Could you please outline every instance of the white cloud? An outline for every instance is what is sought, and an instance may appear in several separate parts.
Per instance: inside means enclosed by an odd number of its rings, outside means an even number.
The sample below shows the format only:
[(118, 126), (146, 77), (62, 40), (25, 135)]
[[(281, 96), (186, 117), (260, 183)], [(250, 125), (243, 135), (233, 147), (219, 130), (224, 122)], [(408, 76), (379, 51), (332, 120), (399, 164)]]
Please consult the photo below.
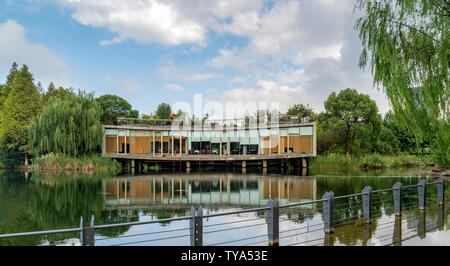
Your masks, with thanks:
[(136, 90), (142, 87), (142, 83), (136, 77), (122, 76), (107, 76), (106, 79), (107, 83), (114, 88), (124, 92), (128, 92), (131, 90)]
[(273, 106), (279, 106), (279, 111), (286, 112), (290, 104), (291, 105), (297, 103), (302, 100), (302, 95), (305, 92), (303, 88), (296, 86), (281, 85), (271, 80), (259, 80), (256, 85), (244, 88), (237, 88), (225, 91), (215, 100), (220, 99), (221, 102), (232, 102), (255, 103), (255, 106), (260, 106), (266, 103)]
[(185, 81), (202, 81), (221, 77), (222, 75), (214, 73), (199, 73), (195, 72), (192, 70), (187, 70), (182, 68), (176, 67), (172, 61), (169, 61), (167, 65), (161, 68), (160, 69), (160, 73), (162, 74), (164, 78), (168, 80), (173, 79)]
[(167, 88), (171, 90), (180, 92), (184, 91), (184, 88), (179, 85), (175, 84), (170, 84), (166, 85), (166, 89)]
[(8, 71), (13, 62), (17, 62), (19, 65), (24, 64), (28, 66), (36, 81), (40, 81), (44, 87), (52, 81), (56, 84), (62, 86), (69, 87), (67, 80), (70, 70), (66, 63), (61, 58), (61, 57), (52, 50), (42, 45), (29, 42), (25, 36), (26, 32), (25, 28), (13, 20), (7, 20), (6, 22), (0, 25), (0, 48), (0, 65), (3, 70)]
[(56, 0), (73, 10), (72, 17), (81, 24), (94, 27), (105, 28), (118, 35), (111, 40), (102, 41), (103, 45), (118, 43), (128, 39), (143, 43), (161, 43), (169, 45), (176, 45), (187, 43), (205, 45), (207, 31), (211, 29), (221, 31), (223, 21), (235, 14), (239, 14), (244, 11), (262, 7), (262, 0), (252, 1), (230, 0), (226, 1), (194, 0), (189, 1), (179, 0), (100, 0), (96, 1), (84, 0)]
[(243, 83), (247, 80), (243, 77), (235, 76), (237, 77), (232, 78), (230, 81), (230, 82), (235, 83)]

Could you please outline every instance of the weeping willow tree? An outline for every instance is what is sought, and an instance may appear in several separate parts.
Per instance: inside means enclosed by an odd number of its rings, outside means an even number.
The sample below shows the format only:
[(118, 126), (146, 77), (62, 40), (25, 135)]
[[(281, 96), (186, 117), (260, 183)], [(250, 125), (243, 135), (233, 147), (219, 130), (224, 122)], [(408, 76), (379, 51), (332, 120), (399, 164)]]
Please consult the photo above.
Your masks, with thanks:
[(360, 59), (360, 67), (364, 68), (368, 66), (374, 77), (374, 86), (384, 89), (390, 101), (399, 124), (414, 134), (417, 143), (429, 141), (432, 147), (436, 163), (446, 166), (450, 164), (450, 101), (449, 80), (450, 40), (449, 42), (450, 1), (446, 0), (357, 0), (355, 10), (362, 11), (362, 15), (355, 24), (363, 44), (363, 49)]
[(65, 100), (53, 96), (49, 101), (48, 105), (44, 107), (37, 117), (32, 120), (28, 127), (29, 143), (31, 149), (34, 154), (49, 153), (49, 152), (65, 154), (73, 156), (85, 155), (98, 150), (101, 144), (102, 135), (100, 122), (101, 110), (97, 102), (93, 101), (93, 95), (80, 91), (77, 96), (71, 92)]

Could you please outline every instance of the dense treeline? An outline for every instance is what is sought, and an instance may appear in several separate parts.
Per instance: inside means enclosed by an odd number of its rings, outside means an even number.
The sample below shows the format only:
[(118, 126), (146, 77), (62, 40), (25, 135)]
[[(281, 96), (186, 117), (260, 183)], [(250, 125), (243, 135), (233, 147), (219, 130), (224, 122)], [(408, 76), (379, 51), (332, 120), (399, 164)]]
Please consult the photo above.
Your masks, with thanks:
[(358, 156), (366, 154), (378, 153), (384, 155), (417, 154), (427, 153), (428, 142), (424, 141), (417, 144), (412, 134), (398, 125), (391, 111), (387, 112), (383, 119), (377, 108), (375, 101), (371, 99), (368, 95), (360, 94), (355, 89), (346, 89), (339, 92), (340, 93), (333, 92), (324, 103), (325, 112), (315, 113), (311, 107), (300, 104), (295, 105), (289, 108), (287, 114), (302, 117), (310, 117), (317, 122), (318, 126), (317, 131), (317, 148), (319, 154), (327, 154), (334, 153)]
[[(19, 69), (16, 63), (13, 63), (5, 84), (0, 85), (0, 163), (7, 168), (11, 168), (28, 163), (29, 155), (41, 158), (65, 158), (64, 161), (70, 162), (70, 157), (90, 158), (101, 151), (102, 134), (101, 124), (116, 124), (119, 117), (138, 118), (139, 114), (126, 100), (114, 95), (106, 95), (96, 98), (90, 93), (57, 87), (51, 82), (45, 92), (41, 87), (40, 83), (36, 84), (26, 65)], [(399, 122), (396, 116), (390, 111), (382, 118), (375, 101), (353, 89), (346, 89), (331, 93), (324, 103), (325, 112), (315, 113), (309, 105), (298, 104), (291, 106), (284, 115), (295, 115), (301, 118), (308, 117), (318, 123), (317, 149), (319, 154), (341, 154), (349, 156), (359, 156), (369, 154), (393, 155), (427, 153), (430, 145), (431, 138), (418, 138)], [(141, 118), (164, 119), (172, 118), (182, 115), (182, 110), (174, 114), (169, 104), (161, 103), (155, 112), (155, 116), (141, 115)], [(55, 166), (69, 169), (83, 167), (72, 162), (64, 166)], [(265, 115), (274, 115), (266, 110)]]
[(109, 124), (117, 122), (117, 117), (138, 117), (138, 111), (131, 109), (131, 105), (122, 98), (112, 95), (104, 95), (95, 99), (93, 94), (82, 91), (75, 92), (70, 88), (56, 87), (52, 82), (44, 92), (39, 81), (36, 85), (33, 76), (25, 64), (19, 69), (17, 64), (13, 63), (5, 84), (0, 84), (0, 166), (7, 168), (13, 168), (24, 164), (28, 165), (29, 155), (36, 157), (48, 154), (58, 154), (77, 157), (91, 158), (88, 156), (100, 152), (102, 135), (101, 128), (102, 123)]

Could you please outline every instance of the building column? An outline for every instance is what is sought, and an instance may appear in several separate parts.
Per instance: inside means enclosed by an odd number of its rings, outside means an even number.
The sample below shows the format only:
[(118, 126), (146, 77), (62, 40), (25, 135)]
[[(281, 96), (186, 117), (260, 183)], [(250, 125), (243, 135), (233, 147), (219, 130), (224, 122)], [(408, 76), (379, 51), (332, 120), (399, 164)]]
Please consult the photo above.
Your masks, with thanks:
[(125, 136), (124, 149), (124, 153), (127, 154), (127, 131), (125, 128)]
[(182, 155), (182, 138), (180, 135), (180, 158)]
[(153, 133), (152, 141), (153, 139), (153, 146), (152, 144), (153, 148), (153, 156), (156, 156), (156, 142), (155, 135), (155, 131), (153, 131), (152, 135)]
[[(102, 147), (102, 154), (105, 154), (106, 152), (106, 131), (103, 132)], [(27, 156), (26, 159), (27, 161)], [(28, 165), (27, 163), (26, 165)]]
[(271, 130), (268, 132), (270, 132), (269, 135), (269, 155), (272, 154), (272, 148), (271, 139), (272, 133), (271, 135)]
[(262, 162), (263, 168), (265, 168), (266, 170), (267, 166), (267, 160), (263, 160)]
[(219, 155), (222, 156), (222, 135), (220, 138), (219, 151)]
[(118, 135), (119, 130), (117, 128), (116, 131), (116, 153), (119, 154), (119, 133)]
[(135, 175), (135, 160), (133, 160), (135, 159), (131, 160), (131, 174), (134, 175)]
[(230, 156), (231, 155), (230, 152), (230, 137), (228, 137), (227, 142), (227, 155)]
[(307, 168), (307, 158), (302, 158), (302, 168), (305, 169)]
[(290, 154), (290, 141), (289, 138), (290, 140), (289, 128), (287, 130), (287, 153)]
[(171, 135), (172, 138), (171, 147), (172, 152), (171, 150), (172, 156), (174, 156), (174, 145), (175, 147), (174, 142), (174, 137), (172, 133), (172, 137)]
[(163, 131), (161, 131), (161, 146), (160, 144), (161, 148), (161, 157), (163, 154)]
[(281, 147), (280, 142), (281, 144), (280, 128), (278, 128), (278, 146), (277, 144), (278, 148), (278, 153), (280, 156), (281, 152)]

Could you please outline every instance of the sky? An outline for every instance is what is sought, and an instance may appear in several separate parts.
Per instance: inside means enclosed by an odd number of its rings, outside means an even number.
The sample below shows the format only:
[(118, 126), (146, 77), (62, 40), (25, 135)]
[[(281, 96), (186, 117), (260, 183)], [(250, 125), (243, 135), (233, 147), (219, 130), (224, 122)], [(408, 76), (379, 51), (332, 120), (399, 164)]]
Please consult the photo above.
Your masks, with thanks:
[[(354, 26), (358, 14), (353, 12), (354, 0), (214, 0), (96, 0), (1, 0), (0, 8), (0, 83), (4, 83), (12, 63), (27, 64), (34, 76), (46, 88), (51, 81), (57, 86), (69, 87), (95, 93), (97, 97), (106, 94), (115, 94), (125, 99), (141, 114), (149, 114), (155, 111), (158, 104), (163, 102), (176, 106), (184, 102), (193, 107), (195, 97), (201, 97), (203, 106), (209, 103), (276, 103), (279, 110), (284, 112), (291, 106), (298, 103), (309, 104), (315, 112), (324, 111), (324, 102), (331, 93), (350, 88), (369, 95), (378, 104), (379, 112), (383, 114), (389, 110), (389, 103), (384, 93), (373, 87), (370, 71), (359, 69), (358, 60), (363, 47)], [(210, 109), (202, 107), (198, 112), (205, 114)]]

